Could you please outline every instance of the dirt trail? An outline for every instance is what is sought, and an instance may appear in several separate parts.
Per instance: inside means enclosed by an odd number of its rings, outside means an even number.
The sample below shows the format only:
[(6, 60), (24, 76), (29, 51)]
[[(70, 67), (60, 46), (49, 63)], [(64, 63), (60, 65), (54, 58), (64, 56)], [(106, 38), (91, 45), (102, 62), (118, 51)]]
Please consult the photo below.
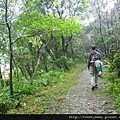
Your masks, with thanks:
[(54, 112), (56, 114), (117, 114), (115, 106), (114, 106), (112, 98), (106, 95), (104, 87), (106, 87), (105, 86), (102, 81), (103, 80), (99, 78), (99, 88), (94, 90), (94, 91), (91, 90), (90, 79), (90, 75), (88, 70), (84, 70), (81, 77), (77, 80), (78, 82), (66, 96), (65, 100), (62, 103), (58, 108), (55, 108), (47, 109), (45, 113), (50, 114), (52, 114)]

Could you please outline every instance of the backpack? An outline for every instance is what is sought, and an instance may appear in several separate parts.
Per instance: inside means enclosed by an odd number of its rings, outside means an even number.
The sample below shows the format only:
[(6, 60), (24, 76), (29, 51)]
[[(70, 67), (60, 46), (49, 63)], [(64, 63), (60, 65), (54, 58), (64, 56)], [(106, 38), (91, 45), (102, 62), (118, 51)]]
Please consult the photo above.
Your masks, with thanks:
[(91, 63), (92, 67), (96, 67), (95, 62), (97, 60), (99, 60), (99, 56), (98, 52), (94, 52), (90, 55), (92, 56), (91, 59)]

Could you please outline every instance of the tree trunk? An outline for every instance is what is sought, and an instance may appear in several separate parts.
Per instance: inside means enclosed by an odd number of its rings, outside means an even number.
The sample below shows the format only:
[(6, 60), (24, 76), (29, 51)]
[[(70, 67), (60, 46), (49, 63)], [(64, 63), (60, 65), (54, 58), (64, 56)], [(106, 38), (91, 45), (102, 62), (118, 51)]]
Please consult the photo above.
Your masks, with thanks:
[(5, 11), (5, 20), (8, 31), (8, 33), (9, 39), (8, 37), (9, 41), (9, 45), (10, 57), (10, 95), (13, 96), (13, 90), (12, 77), (12, 62), (13, 58), (12, 51), (12, 45), (11, 34), (11, 30), (10, 26), (8, 22), (8, 0), (6, 0), (5, 6), (6, 4), (5, 8), (6, 6)]

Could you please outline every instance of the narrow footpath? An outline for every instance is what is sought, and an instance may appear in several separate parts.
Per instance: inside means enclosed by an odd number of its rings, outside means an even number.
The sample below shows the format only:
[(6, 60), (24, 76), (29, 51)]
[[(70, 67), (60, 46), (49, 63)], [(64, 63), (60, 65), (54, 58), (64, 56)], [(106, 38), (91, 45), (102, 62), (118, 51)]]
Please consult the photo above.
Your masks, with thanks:
[[(62, 103), (57, 109), (55, 107), (54, 109), (54, 113), (57, 114), (117, 114), (115, 106), (113, 103), (112, 97), (111, 99), (110, 96), (107, 95), (104, 88), (105, 88), (105, 85), (103, 83), (101, 78), (99, 78), (99, 88), (94, 90), (94, 91), (91, 90), (90, 79), (90, 75), (88, 70), (84, 70), (82, 74), (81, 73), (81, 77), (77, 80), (77, 84), (68, 92), (65, 99)], [(53, 110), (51, 109), (47, 109), (45, 113), (48, 114), (53, 114)]]

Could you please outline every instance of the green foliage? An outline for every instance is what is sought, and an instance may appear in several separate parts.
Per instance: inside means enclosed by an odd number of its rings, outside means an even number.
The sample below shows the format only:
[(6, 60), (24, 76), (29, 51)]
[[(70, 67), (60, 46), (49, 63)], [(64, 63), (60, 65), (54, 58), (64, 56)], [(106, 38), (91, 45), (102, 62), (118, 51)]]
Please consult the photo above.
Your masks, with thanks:
[(109, 86), (107, 88), (107, 92), (114, 98), (114, 102), (116, 105), (118, 109), (119, 114), (120, 112), (120, 86), (119, 88), (120, 84), (120, 79), (114, 79), (114, 80), (113, 84), (112, 81)]
[(114, 58), (112, 64), (113, 64), (115, 68), (116, 66), (119, 70), (120, 65), (119, 67), (120, 63), (120, 57), (119, 53), (115, 53)]
[(40, 90), (42, 86), (47, 86), (56, 82), (59, 80), (60, 81), (63, 77), (63, 73), (59, 71), (51, 71), (47, 72), (47, 73), (41, 70), (42, 71), (38, 71), (36, 75), (36, 78), (32, 80), (33, 81), (31, 86), (31, 81), (30, 79), (26, 79), (25, 77), (21, 77), (19, 81), (14, 80), (14, 96), (17, 96), (15, 97), (22, 95), (30, 95), (35, 93), (33, 92)]
[(120, 54), (119, 53), (115, 53), (113, 57), (113, 59), (110, 65), (110, 70), (112, 71), (116, 71), (117, 72), (119, 77), (120, 77)]
[[(60, 63), (59, 67), (63, 67), (63, 69), (69, 69), (68, 66), (68, 65), (72, 62), (68, 60), (61, 63), (61, 57), (63, 54), (59, 53), (62, 51), (62, 47), (66, 48), (69, 40), (67, 37), (72, 36), (78, 34), (81, 30), (81, 28), (82, 24), (74, 17), (64, 20), (59, 18), (57, 18), (52, 14), (41, 15), (41, 13), (40, 12), (36, 10), (37, 11), (29, 11), (26, 13), (21, 14), (19, 17), (13, 24), (15, 28), (16, 34), (18, 36), (14, 36), (14, 39), (20, 39), (20, 40), (16, 42), (15, 47), (16, 53), (17, 55), (15, 56), (16, 62), (16, 66), (19, 68), (26, 78), (33, 76), (31, 75), (34, 70), (36, 65), (38, 62), (38, 58), (40, 54), (42, 54), (41, 59), (40, 57), (39, 63), (44, 64), (45, 67), (51, 67), (50, 65), (48, 66), (47, 66), (50, 63), (48, 62), (51, 58), (49, 57), (52, 57), (52, 62), (57, 63), (57, 65)], [(61, 38), (65, 36), (64, 40), (65, 44), (61, 47), (62, 42)], [(46, 59), (45, 59), (43, 54), (47, 55), (46, 56)], [(45, 79), (46, 83), (45, 82), (43, 83), (47, 84), (47, 82)], [(51, 41), (48, 43), (47, 43), (50, 39)], [(44, 45), (41, 49), (40, 45), (41, 46)], [(31, 43), (32, 46), (28, 45)], [(70, 52), (66, 50), (65, 52), (69, 52), (68, 53)], [(42, 62), (42, 60), (45, 61), (45, 62)], [(44, 46), (46, 47), (44, 50)], [(55, 50), (56, 48), (57, 50), (57, 51)], [(70, 58), (65, 58), (68, 59)], [(29, 12), (29, 16), (28, 14)], [(57, 59), (56, 57), (57, 55)]]
[(109, 63), (107, 60), (106, 62), (109, 66), (109, 73), (108, 71), (105, 75), (108, 82), (107, 91), (114, 99), (114, 103), (115, 103), (118, 109), (118, 112), (120, 112), (120, 56), (119, 52), (116, 52), (113, 56), (112, 60), (109, 60)]
[[(23, 96), (23, 94), (19, 94), (19, 97), (18, 97), (20, 100), (20, 96), (22, 97), (22, 101), (20, 104), (19, 108), (15, 109), (16, 108), (12, 108), (6, 113), (9, 114), (44, 114), (46, 109), (49, 108), (53, 108), (55, 109), (54, 113), (55, 113), (57, 109), (60, 105), (60, 104), (64, 99), (68, 90), (70, 90), (77, 81), (75, 80), (80, 77), (79, 76), (80, 71), (83, 70), (84, 66), (85, 65), (77, 65), (77, 66), (69, 71), (66, 72), (62, 71), (58, 71), (54, 70), (47, 73), (42, 70), (38, 72), (36, 77), (33, 81), (33, 85), (32, 83), (33, 88), (31, 88), (31, 90), (32, 92), (34, 88), (35, 90), (32, 95), (28, 94)], [(42, 80), (47, 78), (49, 82), (49, 85), (43, 84)], [(18, 103), (19, 100), (18, 99), (15, 103)], [(27, 82), (23, 83), (26, 84), (29, 82), (25, 80)], [(20, 89), (22, 89), (21, 87)]]
[(14, 99), (10, 96), (9, 91), (9, 87), (5, 86), (7, 87), (0, 87), (0, 113), (4, 114), (8, 109), (9, 111), (9, 107), (10, 109), (13, 105)]
[(106, 89), (108, 94), (113, 97), (114, 101), (114, 102), (117, 107), (118, 112), (120, 113), (120, 79), (118, 75), (117, 65), (118, 61), (118, 54), (115, 54), (114, 56), (114, 60), (112, 62), (108, 62), (107, 60), (108, 66), (109, 64), (108, 71), (107, 70), (104, 74), (104, 78), (106, 81), (107, 86)]
[(70, 59), (65, 56), (61, 56), (60, 58), (56, 60), (56, 65), (60, 68), (64, 70), (69, 70), (74, 64), (74, 62)]
[(25, 29), (27, 30), (23, 33), (26, 35), (32, 36), (33, 35), (37, 35), (41, 34), (41, 36), (42, 38), (47, 40), (49, 36), (50, 33), (51, 35), (51, 31), (53, 36), (57, 37), (61, 36), (62, 33), (63, 36), (67, 36), (71, 35), (69, 36), (76, 34), (81, 31), (81, 26), (83, 25), (79, 23), (75, 17), (70, 18), (66, 20), (61, 20), (63, 19), (56, 18), (51, 14), (46, 14), (46, 16), (41, 15), (39, 12), (30, 12), (30, 15), (29, 16), (25, 14), (22, 14), (16, 22), (14, 22), (15, 26), (17, 26), (16, 29), (17, 27), (16, 31), (21, 32), (21, 30)]
[(57, 83), (57, 82), (62, 80), (63, 76), (64, 77), (62, 72), (53, 71), (49, 71), (49, 72), (42, 75), (41, 78), (41, 84), (44, 86), (51, 85), (49, 84)]
[(3, 110), (1, 107), (0, 112), (3, 113), (12, 108), (21, 100), (24, 96), (33, 95), (37, 92), (42, 91), (40, 90), (44, 87), (50, 86), (58, 82), (62, 81), (64, 76), (64, 72), (60, 71), (51, 71), (47, 73), (41, 70), (39, 73), (38, 71), (36, 77), (33, 81), (32, 86), (31, 83), (30, 79), (26, 79), (26, 78), (22, 76), (19, 81), (16, 81), (15, 77), (13, 80), (14, 94), (13, 98), (12, 99), (10, 95), (9, 94), (9, 87), (6, 87), (6, 86), (2, 88), (1, 86), (0, 90), (0, 105), (3, 105)]
[(21, 95), (25, 95), (26, 93), (26, 95), (33, 94), (34, 90), (32, 90), (33, 88), (33, 86), (31, 86), (30, 81), (29, 81), (24, 77), (23, 77), (19, 80), (21, 81), (14, 81), (14, 96), (17, 96), (21, 94)]
[(110, 74), (115, 73), (117, 78), (118, 76), (119, 78), (120, 65), (120, 55), (117, 51), (113, 56), (114, 57), (110, 60), (106, 58), (104, 59), (104, 63), (108, 65), (109, 71), (112, 73)]

